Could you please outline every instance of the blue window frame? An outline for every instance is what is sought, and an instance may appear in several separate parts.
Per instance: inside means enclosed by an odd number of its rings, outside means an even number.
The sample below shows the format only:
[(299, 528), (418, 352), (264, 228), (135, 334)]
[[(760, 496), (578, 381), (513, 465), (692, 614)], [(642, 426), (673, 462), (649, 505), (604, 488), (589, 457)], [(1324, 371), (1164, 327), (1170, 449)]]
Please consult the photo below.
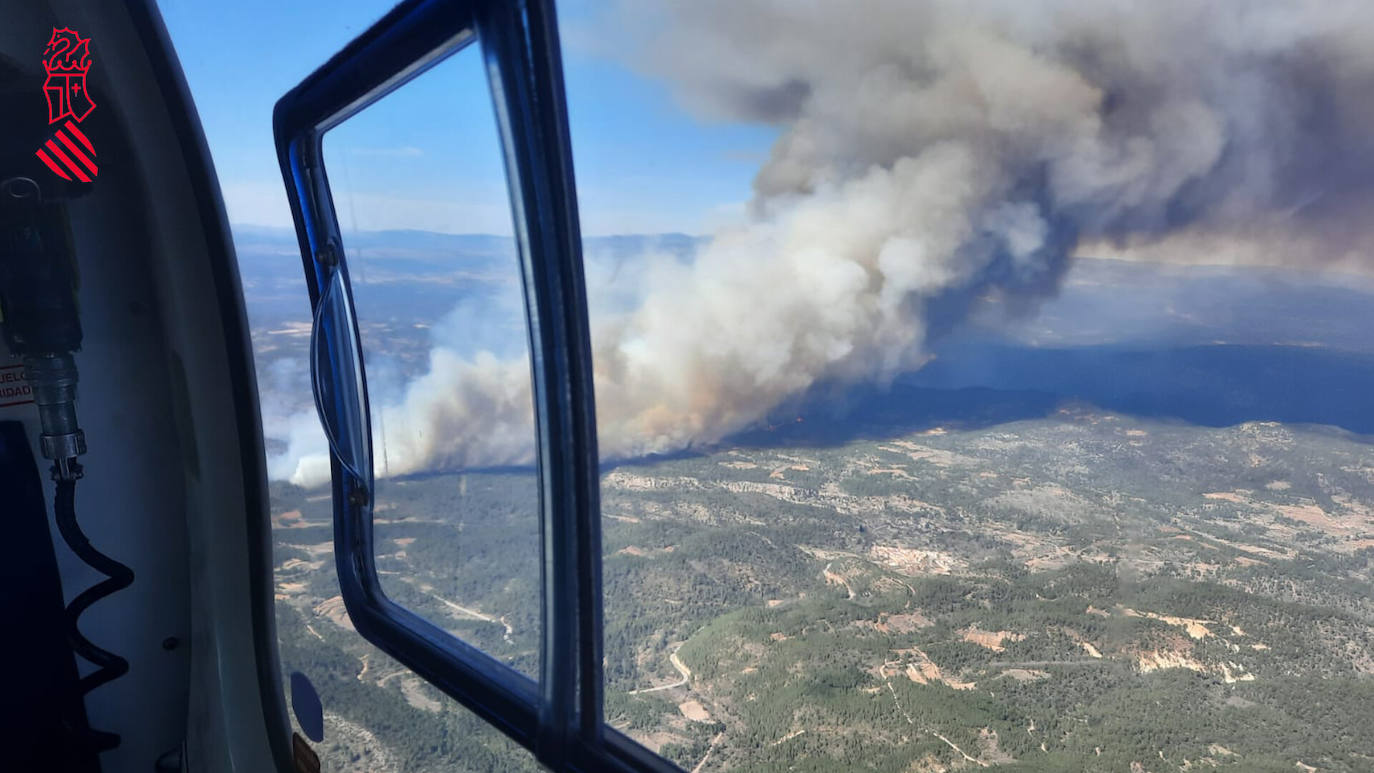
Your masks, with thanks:
[[(358, 633), (536, 754), (540, 761), (556, 770), (678, 770), (602, 722), (602, 624), (600, 515), (591, 356), (575, 191), (555, 15), (551, 0), (413, 0), (400, 4), (282, 98), (273, 113), (276, 144), (299, 241), (314, 317), (310, 359), (316, 404), (331, 444), (335, 553), (342, 598)], [(540, 488), (542, 618), (540, 679), (536, 682), (390, 600), (382, 590), (374, 562), (371, 506), (373, 489), (371, 435), (365, 375), (347, 265), (321, 151), (323, 133), (467, 45), (480, 45), (502, 140), (529, 327)]]

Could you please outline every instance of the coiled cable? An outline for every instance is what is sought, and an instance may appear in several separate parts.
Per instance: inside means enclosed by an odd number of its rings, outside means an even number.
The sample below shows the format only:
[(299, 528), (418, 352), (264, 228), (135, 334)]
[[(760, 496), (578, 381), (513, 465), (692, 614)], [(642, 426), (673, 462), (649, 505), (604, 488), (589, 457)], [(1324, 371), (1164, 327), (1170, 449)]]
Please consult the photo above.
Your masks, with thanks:
[[(59, 532), (72, 551), (85, 563), (108, 577), (77, 595), (66, 607), (68, 629), (67, 634), (70, 645), (77, 654), (97, 666), (96, 670), (80, 679), (77, 686), (77, 694), (80, 699), (93, 690), (127, 673), (129, 665), (127, 660), (94, 644), (81, 633), (77, 622), (85, 610), (100, 600), (131, 585), (135, 575), (130, 568), (95, 549), (77, 523), (74, 505), (75, 484), (81, 473), (80, 464), (70, 463), (72, 475), (58, 475), (58, 466), (54, 466), (55, 489), (54, 512)], [(86, 740), (97, 751), (107, 751), (117, 747), (122, 739), (118, 734), (91, 729)]]

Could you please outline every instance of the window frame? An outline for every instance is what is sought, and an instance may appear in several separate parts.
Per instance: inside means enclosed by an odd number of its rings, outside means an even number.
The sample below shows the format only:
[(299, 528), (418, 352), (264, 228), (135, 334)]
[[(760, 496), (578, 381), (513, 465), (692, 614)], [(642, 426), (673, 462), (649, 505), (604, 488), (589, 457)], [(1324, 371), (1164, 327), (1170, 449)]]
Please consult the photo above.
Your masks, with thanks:
[[(276, 146), (299, 243), (315, 323), (311, 358), (314, 366), (320, 340), (317, 406), (326, 425), (346, 435), (363, 458), (341, 461), (336, 443), (331, 443), (335, 554), (342, 598), (358, 633), (558, 770), (674, 771), (680, 769), (603, 722), (601, 553), (599, 484), (590, 339), (574, 179), (555, 13), (552, 0), (409, 0), (402, 2), (279, 100), (272, 115)], [(537, 682), (390, 600), (382, 590), (373, 553), (371, 435), (364, 368), (345, 255), (323, 159), (323, 134), (460, 49), (480, 45), (503, 150), (528, 323), (538, 453), (542, 620), (540, 678)], [(336, 299), (324, 290), (333, 282), (342, 289)]]

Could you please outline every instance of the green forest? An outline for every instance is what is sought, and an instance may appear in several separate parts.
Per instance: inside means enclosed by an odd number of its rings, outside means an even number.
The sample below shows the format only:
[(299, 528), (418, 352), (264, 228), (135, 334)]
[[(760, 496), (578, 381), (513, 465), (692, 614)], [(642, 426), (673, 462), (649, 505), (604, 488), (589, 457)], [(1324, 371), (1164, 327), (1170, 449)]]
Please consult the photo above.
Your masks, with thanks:
[[(603, 474), (606, 721), (691, 771), (931, 771), (987, 767), (1013, 771), (1238, 769), (1374, 770), (1374, 520), (1374, 479), (1363, 442), (1337, 433), (1258, 425), (1206, 429), (1080, 412), (1048, 419), (814, 447), (743, 447), (608, 468)], [(328, 498), (278, 482), (273, 491), (282, 668), (307, 674), (323, 695), (328, 731), (320, 750), (333, 770), (536, 770), (532, 757), (357, 636), (337, 599)], [(383, 480), (374, 517), (378, 569), (389, 597), (526, 674), (537, 676), (540, 611), (536, 482), (530, 472), (504, 469)]]

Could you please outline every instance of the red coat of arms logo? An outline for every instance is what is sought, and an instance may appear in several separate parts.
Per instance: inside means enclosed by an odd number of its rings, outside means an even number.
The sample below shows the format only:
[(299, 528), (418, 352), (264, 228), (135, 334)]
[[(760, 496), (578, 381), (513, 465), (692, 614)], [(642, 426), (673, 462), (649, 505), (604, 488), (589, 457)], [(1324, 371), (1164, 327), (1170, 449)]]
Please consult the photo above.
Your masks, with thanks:
[(79, 123), (96, 107), (86, 90), (86, 76), (92, 64), (89, 49), (90, 38), (81, 38), (76, 30), (65, 28), (55, 28), (45, 50), (43, 63), (47, 76), (43, 89), (48, 103), (50, 124), (69, 116)]
[(43, 88), (48, 107), (48, 124), (65, 121), (34, 155), (62, 179), (90, 183), (97, 175), (98, 169), (94, 161), (96, 154), (92, 143), (76, 124), (84, 120), (96, 107), (87, 90), (87, 75), (92, 65), (88, 38), (82, 38), (76, 30), (65, 28), (54, 28), (43, 55), (43, 63), (47, 76)]

